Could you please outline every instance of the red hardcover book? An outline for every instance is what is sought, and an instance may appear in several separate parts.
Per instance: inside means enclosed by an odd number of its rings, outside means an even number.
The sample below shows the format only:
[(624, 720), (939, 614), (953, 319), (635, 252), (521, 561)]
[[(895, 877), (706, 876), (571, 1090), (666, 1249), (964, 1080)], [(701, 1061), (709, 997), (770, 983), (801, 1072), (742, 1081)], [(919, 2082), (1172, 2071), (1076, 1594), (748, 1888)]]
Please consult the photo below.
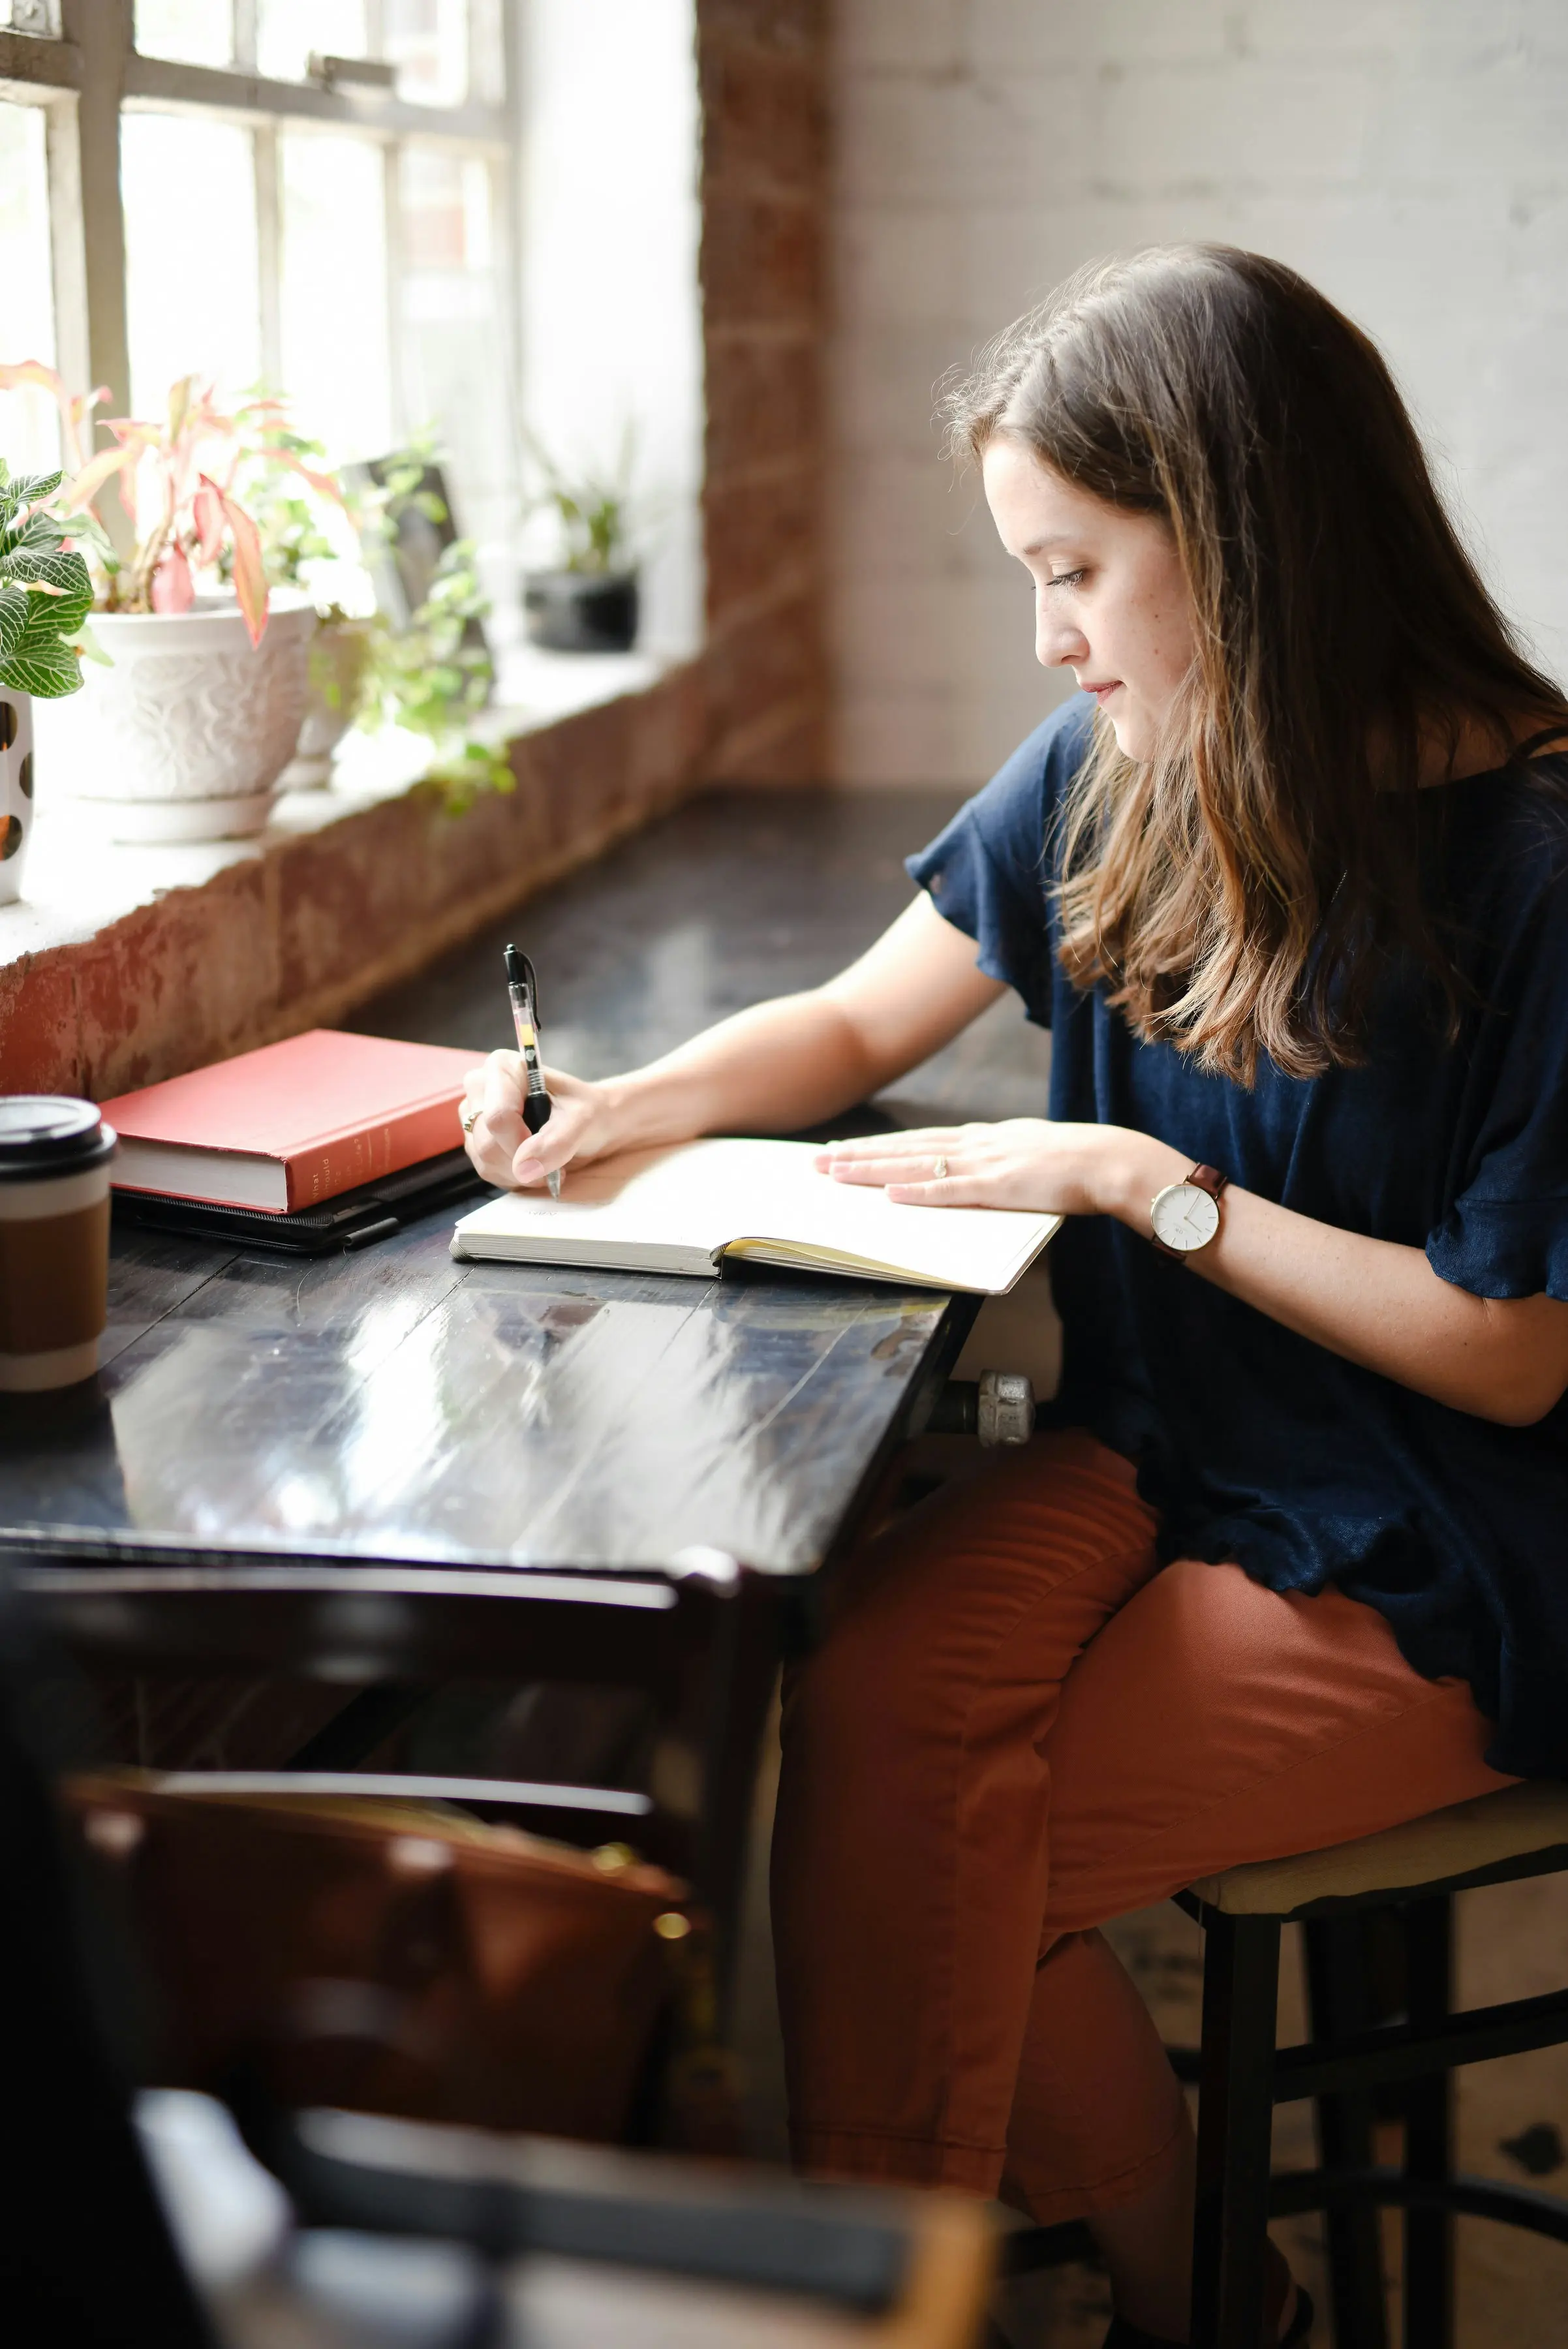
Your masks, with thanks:
[(101, 1109), (121, 1141), (113, 1177), (116, 1187), (280, 1213), (310, 1206), (459, 1146), (458, 1110), (465, 1075), (483, 1059), (482, 1053), (318, 1029), (101, 1103)]

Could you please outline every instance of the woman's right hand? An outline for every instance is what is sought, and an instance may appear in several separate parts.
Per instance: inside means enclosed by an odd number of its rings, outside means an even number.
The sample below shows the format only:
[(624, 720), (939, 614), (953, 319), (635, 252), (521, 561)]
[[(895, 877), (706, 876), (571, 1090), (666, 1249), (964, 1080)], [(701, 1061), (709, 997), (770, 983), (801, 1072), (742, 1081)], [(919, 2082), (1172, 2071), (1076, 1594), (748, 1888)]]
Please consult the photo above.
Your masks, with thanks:
[(507, 1189), (542, 1186), (548, 1174), (569, 1164), (604, 1156), (618, 1146), (613, 1127), (611, 1089), (549, 1068), (544, 1071), (552, 1103), (551, 1116), (536, 1134), (529, 1133), (521, 1111), (526, 1085), (522, 1059), (515, 1050), (495, 1050), (467, 1076), (462, 1116), (476, 1112), (464, 1143), (475, 1169), (485, 1181)]

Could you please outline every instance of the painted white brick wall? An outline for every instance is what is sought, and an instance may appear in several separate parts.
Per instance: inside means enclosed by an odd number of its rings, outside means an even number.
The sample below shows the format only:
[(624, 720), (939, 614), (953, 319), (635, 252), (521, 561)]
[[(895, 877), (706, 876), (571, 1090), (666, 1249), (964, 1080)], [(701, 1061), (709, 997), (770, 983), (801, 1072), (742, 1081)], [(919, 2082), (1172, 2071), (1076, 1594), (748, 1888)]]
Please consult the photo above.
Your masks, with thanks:
[(838, 687), (837, 773), (850, 782), (981, 781), (1063, 690), (1033, 662), (1029, 583), (1001, 552), (973, 481), (953, 485), (936, 450), (931, 393), (940, 376), (1085, 258), (1179, 238), (1220, 238), (1275, 254), (1301, 270), (1377, 337), (1425, 429), (1459, 518), (1500, 599), (1557, 673), (1568, 672), (1568, 0), (836, 0), (832, 549)]

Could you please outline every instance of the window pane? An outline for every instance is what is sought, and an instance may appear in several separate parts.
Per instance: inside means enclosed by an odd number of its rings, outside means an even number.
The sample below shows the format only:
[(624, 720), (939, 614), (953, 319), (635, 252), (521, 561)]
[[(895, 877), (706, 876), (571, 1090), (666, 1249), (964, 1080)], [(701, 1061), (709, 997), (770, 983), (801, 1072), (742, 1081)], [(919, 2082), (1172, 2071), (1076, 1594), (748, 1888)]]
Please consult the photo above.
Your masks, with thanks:
[(484, 159), (410, 143), (400, 155), (400, 192), (405, 270), (400, 296), (405, 398), (410, 423), (434, 425), (450, 453), (452, 483), (462, 530), (482, 540), (502, 537), (512, 524), (514, 435), (508, 360), (494, 246), (492, 172)]
[[(5, 304), (0, 317), (0, 356), (12, 364), (33, 358), (53, 365), (55, 349), (44, 109), (0, 102), (0, 252), (5, 254)], [(13, 473), (53, 470), (61, 460), (55, 402), (45, 392), (31, 388), (0, 395), (0, 448)]]
[(52, 38), (59, 37), (61, 31), (58, 0), (0, 0), (0, 28)]
[(467, 96), (469, 80), (467, 0), (383, 0), (383, 57), (399, 67), (398, 94), (408, 101), (440, 106), (462, 104)]
[(385, 217), (385, 177), (382, 150), (373, 142), (344, 134), (286, 133), (280, 142), (283, 218), (282, 332), (285, 390), (302, 429), (324, 441), (335, 461), (383, 455), (393, 443)]
[(139, 416), (161, 416), (171, 381), (191, 373), (214, 379), (221, 398), (230, 399), (259, 378), (261, 361), (254, 171), (251, 134), (240, 125), (191, 117), (127, 111), (121, 121), (121, 177), (127, 246), (128, 313), (132, 406)]
[(488, 104), (502, 104), (505, 95), (505, 67), (502, 13), (503, 0), (471, 0), (471, 28), (470, 93), (476, 100)]
[(233, 60), (233, 0), (135, 0), (134, 32), (136, 48), (143, 55), (179, 61), (227, 67)]
[(365, 0), (259, 0), (257, 17), (257, 61), (259, 73), (269, 78), (303, 82), (311, 53), (360, 57), (369, 54)]

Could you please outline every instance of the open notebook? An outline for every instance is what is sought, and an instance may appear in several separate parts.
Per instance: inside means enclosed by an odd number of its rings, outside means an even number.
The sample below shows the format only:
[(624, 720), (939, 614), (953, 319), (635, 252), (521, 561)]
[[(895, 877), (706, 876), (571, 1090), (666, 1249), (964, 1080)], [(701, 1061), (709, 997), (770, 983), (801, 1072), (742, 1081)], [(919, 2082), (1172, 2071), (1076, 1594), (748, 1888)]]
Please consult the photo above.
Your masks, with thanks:
[(841, 1184), (815, 1170), (815, 1145), (775, 1141), (710, 1139), (660, 1150), (632, 1153), (567, 1170), (559, 1202), (540, 1192), (506, 1194), (460, 1219), (451, 1245), (453, 1257), (711, 1276), (723, 1256), (994, 1296), (1007, 1292), (1056, 1230), (1061, 1219), (1052, 1215), (979, 1208), (932, 1208), (890, 1202), (880, 1190)]

